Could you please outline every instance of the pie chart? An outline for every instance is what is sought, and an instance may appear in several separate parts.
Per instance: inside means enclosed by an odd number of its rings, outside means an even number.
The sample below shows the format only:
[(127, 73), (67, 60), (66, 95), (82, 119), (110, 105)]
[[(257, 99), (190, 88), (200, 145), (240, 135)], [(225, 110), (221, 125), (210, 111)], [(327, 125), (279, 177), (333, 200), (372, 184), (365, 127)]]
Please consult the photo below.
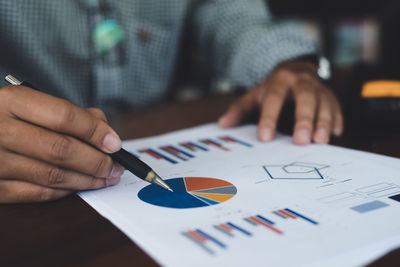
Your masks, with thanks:
[(203, 207), (214, 205), (224, 202), (234, 197), (237, 191), (236, 187), (231, 183), (221, 179), (200, 177), (183, 177), (179, 178), (173, 178), (164, 181), (172, 188), (174, 192), (170, 192), (151, 184), (145, 187), (139, 191), (138, 196), (142, 201), (156, 206), (180, 209)]

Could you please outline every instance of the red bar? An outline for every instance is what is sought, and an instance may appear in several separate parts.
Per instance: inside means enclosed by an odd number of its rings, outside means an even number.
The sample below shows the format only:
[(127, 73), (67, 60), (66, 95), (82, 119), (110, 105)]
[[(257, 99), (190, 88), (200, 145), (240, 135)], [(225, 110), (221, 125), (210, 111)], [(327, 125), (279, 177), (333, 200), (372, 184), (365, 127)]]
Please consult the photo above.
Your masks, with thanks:
[(230, 232), (231, 230), (232, 232), (232, 228), (227, 225), (223, 224), (218, 225), (225, 230)]
[(284, 215), (293, 219), (296, 219), (297, 217), (283, 210), (278, 210), (278, 212)]
[(226, 151), (230, 151), (231, 150), (219, 144), (207, 139), (205, 139), (201, 141), (207, 144), (212, 145), (213, 145), (221, 149)]
[(207, 240), (206, 238), (199, 234), (194, 231), (188, 231), (187, 233), (194, 238), (203, 243)]
[(180, 153), (179, 152), (172, 148), (168, 146), (164, 146), (163, 148), (172, 153), (176, 155)]
[(195, 150), (194, 146), (188, 143), (182, 143), (179, 145), (181, 145), (190, 150), (195, 151)]
[(282, 231), (276, 228), (253, 216), (252, 216), (249, 218), (253, 221), (266, 227), (278, 234), (282, 235), (283, 233)]
[(143, 151), (151, 156), (152, 156), (157, 159), (161, 159), (163, 158), (159, 155), (155, 153), (148, 149), (144, 150)]
[(184, 143), (182, 144), (188, 147), (193, 148), (194, 148), (194, 145), (188, 142), (186, 142)]
[(170, 151), (176, 154), (181, 154), (181, 152), (170, 146), (166, 146), (165, 148), (166, 148)]
[(233, 139), (227, 136), (221, 137), (222, 140), (229, 142), (236, 143), (236, 140)]

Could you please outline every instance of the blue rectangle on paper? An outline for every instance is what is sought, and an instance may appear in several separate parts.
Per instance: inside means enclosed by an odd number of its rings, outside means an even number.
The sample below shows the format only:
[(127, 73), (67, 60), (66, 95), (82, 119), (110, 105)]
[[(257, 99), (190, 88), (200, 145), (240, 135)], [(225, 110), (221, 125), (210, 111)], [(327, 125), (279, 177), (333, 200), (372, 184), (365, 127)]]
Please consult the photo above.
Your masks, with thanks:
[(274, 225), (275, 223), (273, 221), (269, 220), (266, 218), (260, 215), (256, 215), (255, 218), (256, 216), (259, 220), (260, 219), (265, 222), (271, 225)]
[(368, 212), (385, 207), (389, 205), (381, 201), (373, 201), (364, 204), (352, 207), (351, 208), (351, 209), (360, 213), (364, 213)]
[(315, 221), (299, 213), (287, 208), (283, 209), (287, 212), (291, 213), (293, 215), (301, 218), (315, 225), (318, 225), (318, 222)]
[(249, 232), (238, 226), (233, 224), (234, 223), (228, 222), (227, 225), (241, 232), (246, 235), (250, 236), (253, 235)]
[(204, 151), (208, 151), (208, 149), (199, 145), (194, 143), (189, 143), (191, 144), (195, 147), (199, 149)]

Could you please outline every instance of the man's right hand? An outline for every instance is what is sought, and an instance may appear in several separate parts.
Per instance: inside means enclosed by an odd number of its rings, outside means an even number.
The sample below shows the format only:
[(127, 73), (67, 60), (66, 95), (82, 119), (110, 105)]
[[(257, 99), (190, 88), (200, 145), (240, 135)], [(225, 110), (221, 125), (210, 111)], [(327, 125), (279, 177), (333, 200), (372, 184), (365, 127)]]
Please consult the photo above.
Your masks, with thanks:
[(122, 166), (116, 163), (106, 154), (118, 151), (121, 147), (121, 140), (115, 132), (107, 123), (104, 113), (100, 110), (91, 108), (87, 109), (81, 108), (65, 100), (48, 95), (23, 86), (9, 86), (0, 88), (0, 203), (31, 202), (47, 201), (63, 197), (75, 191), (103, 188), (118, 183), (124, 170)]

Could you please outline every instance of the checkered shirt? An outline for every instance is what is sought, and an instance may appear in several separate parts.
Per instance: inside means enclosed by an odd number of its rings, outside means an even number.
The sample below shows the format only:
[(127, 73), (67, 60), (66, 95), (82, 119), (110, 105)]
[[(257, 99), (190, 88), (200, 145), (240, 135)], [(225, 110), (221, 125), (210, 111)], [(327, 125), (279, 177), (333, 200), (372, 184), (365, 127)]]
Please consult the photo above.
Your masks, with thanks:
[[(12, 74), (21, 79), (29, 81), (44, 91), (69, 100), (82, 107), (95, 106), (102, 108), (109, 114), (126, 108), (139, 107), (159, 101), (165, 97), (170, 87), (182, 54), (180, 49), (188, 43), (194, 47), (191, 53), (193, 61), (183, 60), (187, 65), (182, 69), (192, 69), (203, 74), (197, 76), (207, 81), (206, 88), (215, 87), (223, 81), (233, 87), (244, 87), (249, 88), (261, 80), (281, 62), (307, 54), (318, 53), (315, 41), (306, 34), (303, 25), (297, 21), (285, 22), (275, 22), (264, 0), (82, 0), (2, 0), (0, 4), (0, 76)], [(100, 55), (96, 52), (93, 33), (97, 25), (103, 20), (112, 19), (120, 25), (124, 33), (124, 39), (114, 46), (104, 55)]]

